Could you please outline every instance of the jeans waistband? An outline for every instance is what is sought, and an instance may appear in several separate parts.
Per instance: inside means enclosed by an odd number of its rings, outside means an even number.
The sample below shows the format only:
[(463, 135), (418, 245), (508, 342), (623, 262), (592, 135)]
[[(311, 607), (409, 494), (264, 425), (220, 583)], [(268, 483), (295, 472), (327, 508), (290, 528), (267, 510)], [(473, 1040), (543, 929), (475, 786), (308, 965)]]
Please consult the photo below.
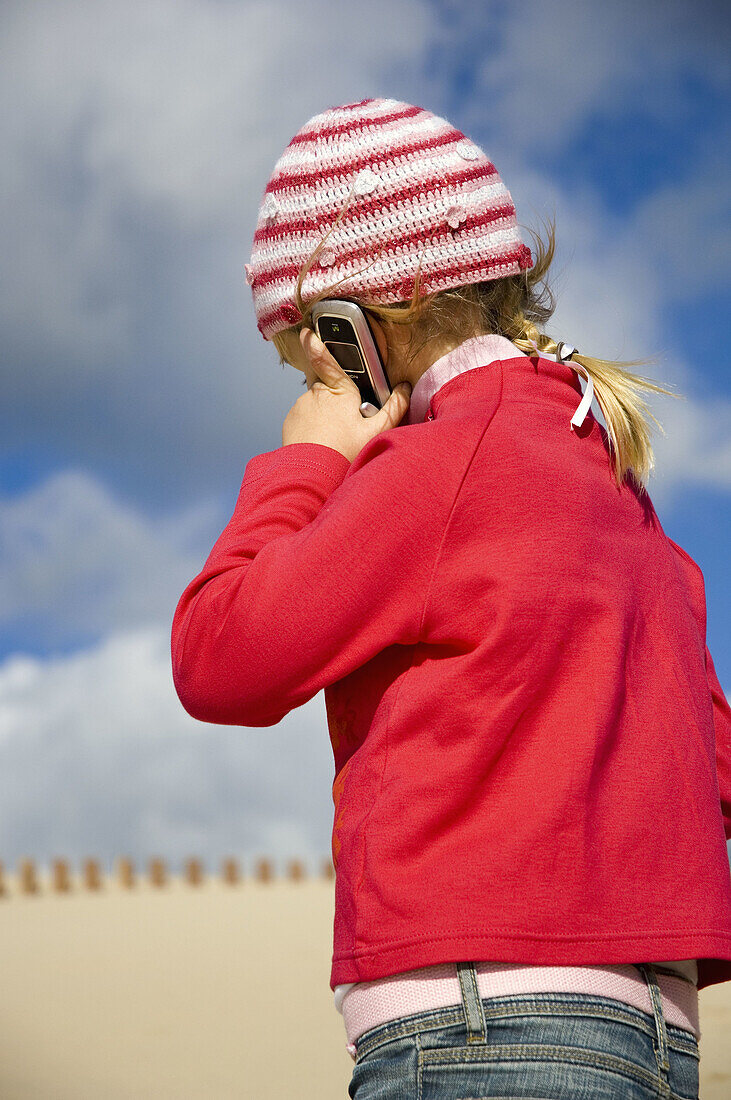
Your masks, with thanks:
[(485, 962), (445, 963), (369, 982), (359, 982), (344, 995), (342, 1010), (347, 1036), (347, 1050), (354, 1057), (356, 1042), (363, 1033), (401, 1016), (463, 1004), (468, 1032), (484, 1021), (481, 999), (508, 995), (552, 992), (575, 992), (610, 997), (631, 1005), (654, 1017), (660, 1046), (667, 1043), (666, 1023), (688, 1030), (698, 1040), (700, 1036), (697, 986), (655, 964), (623, 964), (603, 966), (541, 967)]

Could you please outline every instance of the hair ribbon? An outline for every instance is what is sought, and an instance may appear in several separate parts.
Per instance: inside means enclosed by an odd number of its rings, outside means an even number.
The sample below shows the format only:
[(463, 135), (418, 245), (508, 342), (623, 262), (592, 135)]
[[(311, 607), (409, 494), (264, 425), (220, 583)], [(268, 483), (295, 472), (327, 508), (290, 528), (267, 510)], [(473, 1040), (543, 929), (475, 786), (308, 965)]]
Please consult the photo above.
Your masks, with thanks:
[[(593, 381), (590, 374), (583, 365), (578, 365), (568, 362), (577, 349), (573, 346), (564, 342), (558, 342), (555, 355), (558, 363), (568, 365), (579, 374), (583, 372), (587, 381), (587, 385), (581, 400), (570, 422), (570, 431), (582, 425), (592, 403), (594, 394)], [(527, 341), (535, 348), (537, 355), (542, 355), (535, 340), (531, 339)]]

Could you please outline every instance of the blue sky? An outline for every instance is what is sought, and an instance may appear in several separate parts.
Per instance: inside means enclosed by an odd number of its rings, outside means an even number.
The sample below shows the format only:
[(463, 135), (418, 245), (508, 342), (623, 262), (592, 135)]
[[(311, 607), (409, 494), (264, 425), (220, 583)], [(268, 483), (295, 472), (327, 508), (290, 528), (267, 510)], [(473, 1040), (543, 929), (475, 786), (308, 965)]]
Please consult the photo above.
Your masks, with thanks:
[[(325, 107), (381, 94), (418, 104), (447, 117), (487, 150), (513, 196), (521, 225), (536, 229), (555, 216), (558, 245), (552, 281), (559, 305), (546, 331), (600, 357), (657, 360), (639, 371), (685, 395), (650, 402), (667, 435), (654, 435), (656, 468), (648, 487), (663, 528), (699, 562), (706, 580), (709, 644), (722, 685), (731, 690), (731, 599), (726, 581), (731, 550), (731, 386), (727, 351), (730, 231), (728, 16), (717, 3), (430, 3), (420, 0), (302, 2), (37, 0), (5, 3), (0, 18), (0, 79), (5, 103), (0, 233), (6, 272), (0, 294), (5, 390), (0, 417), (0, 813), (5, 859), (164, 854), (174, 863), (186, 855), (319, 859), (330, 852), (332, 762), (322, 695), (267, 731), (207, 726), (188, 717), (174, 694), (169, 664), (169, 629), (175, 605), (231, 514), (246, 462), (281, 444), (281, 423), (302, 388), (257, 332), (245, 274), (261, 193), (277, 158), (302, 123)], [(271, 759), (285, 762), (272, 787)], [(351, 49), (340, 46), (345, 24)]]

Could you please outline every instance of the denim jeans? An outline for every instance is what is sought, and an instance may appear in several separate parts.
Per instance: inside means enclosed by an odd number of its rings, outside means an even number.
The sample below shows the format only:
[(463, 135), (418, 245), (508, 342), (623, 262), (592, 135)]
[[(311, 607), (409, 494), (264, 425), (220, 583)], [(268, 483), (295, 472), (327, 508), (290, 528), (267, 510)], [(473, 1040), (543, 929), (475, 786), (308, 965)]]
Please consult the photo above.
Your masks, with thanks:
[(611, 997), (572, 992), (532, 994), (479, 998), (475, 965), (458, 962), (462, 1004), (408, 1015), (366, 1031), (356, 1042), (355, 1064), (348, 1090), (350, 1100), (513, 1100), (648, 1100), (656, 1098), (699, 1100), (699, 1047), (693, 1032), (666, 1023), (653, 964), (637, 964), (649, 987), (652, 1015)]

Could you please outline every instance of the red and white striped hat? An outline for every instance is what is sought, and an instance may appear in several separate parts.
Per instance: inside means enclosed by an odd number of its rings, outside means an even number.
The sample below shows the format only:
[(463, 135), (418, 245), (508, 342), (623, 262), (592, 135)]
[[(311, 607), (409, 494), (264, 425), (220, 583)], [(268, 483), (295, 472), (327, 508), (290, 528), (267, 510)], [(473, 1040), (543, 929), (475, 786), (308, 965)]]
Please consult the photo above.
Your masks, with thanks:
[(420, 294), (516, 274), (534, 265), (530, 249), (520, 240), (512, 198), (487, 154), (447, 121), (422, 108), (391, 99), (375, 98), (331, 108), (313, 117), (296, 133), (276, 164), (260, 205), (250, 264), (246, 264), (246, 282), (251, 286), (258, 328), (265, 339), (301, 321), (294, 294), (299, 271), (347, 203), (348, 208), (302, 283), (303, 301), (338, 283), (331, 295), (382, 304), (410, 300), (416, 273), (421, 260)]

